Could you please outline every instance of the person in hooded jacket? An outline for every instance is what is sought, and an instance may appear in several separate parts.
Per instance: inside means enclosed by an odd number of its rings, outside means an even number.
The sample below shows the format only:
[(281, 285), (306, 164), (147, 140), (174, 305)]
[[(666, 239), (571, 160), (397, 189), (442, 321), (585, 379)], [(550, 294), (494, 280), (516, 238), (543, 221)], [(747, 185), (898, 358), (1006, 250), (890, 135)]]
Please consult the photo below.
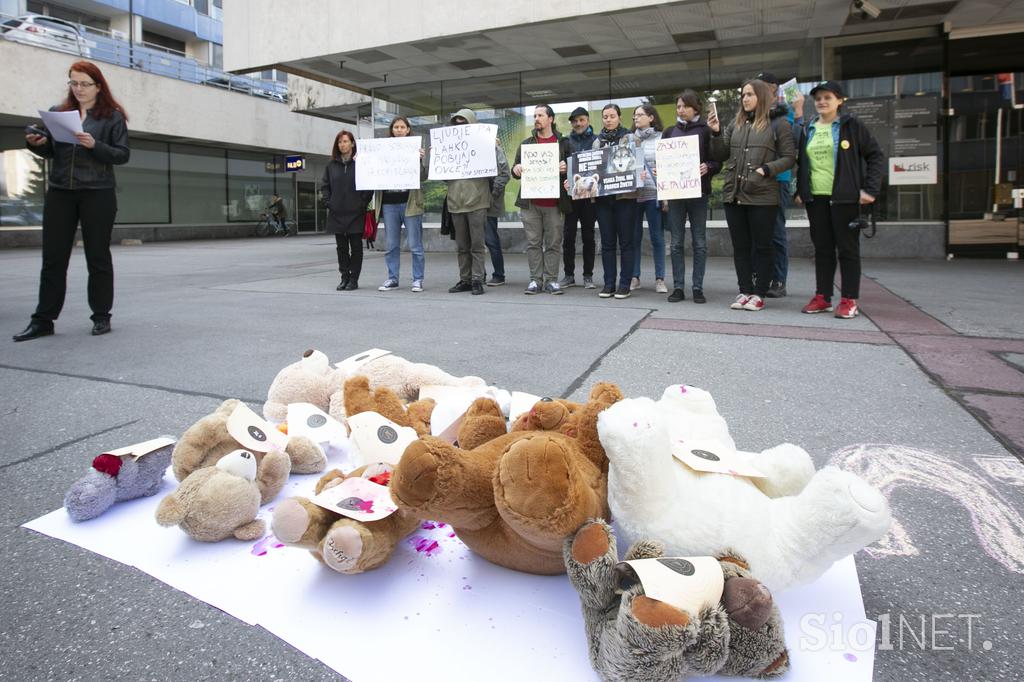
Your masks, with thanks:
[(801, 311), (812, 314), (832, 311), (833, 284), (837, 260), (839, 265), (841, 281), (841, 298), (834, 317), (850, 319), (859, 315), (858, 297), (861, 274), (858, 220), (862, 206), (873, 204), (879, 196), (886, 155), (867, 127), (851, 114), (841, 112), (841, 105), (845, 100), (841, 86), (836, 81), (824, 81), (811, 90), (817, 115), (801, 132), (799, 143), (798, 196), (806, 207), (815, 256), (816, 294)]
[(335, 235), (338, 264), (341, 279), (336, 289), (340, 291), (358, 290), (358, 281), (360, 276), (363, 257), (363, 238), (367, 209), (373, 196), (373, 191), (360, 191), (356, 190), (355, 171), (357, 144), (354, 136), (350, 131), (344, 130), (336, 135), (332, 148), (331, 159), (326, 166), (320, 184), (321, 197), (328, 210), (326, 231)]
[[(741, 90), (741, 105), (733, 122), (723, 132), (717, 116), (713, 114), (707, 122), (712, 132), (712, 156), (717, 160), (725, 162), (723, 174), (723, 203), (733, 248), (739, 293), (730, 307), (736, 310), (759, 311), (764, 308), (773, 260), (772, 234), (779, 203), (779, 190), (775, 176), (795, 164), (795, 144), (787, 121), (779, 120), (773, 125), (768, 114), (773, 103), (769, 87), (764, 82), (754, 79), (744, 83)], [(757, 276), (755, 281), (752, 260), (752, 243), (757, 252)]]
[(676, 98), (677, 124), (665, 130), (662, 137), (667, 138), (695, 135), (699, 141), (701, 185), (701, 196), (695, 198), (670, 200), (667, 219), (671, 240), (670, 251), (673, 274), (673, 290), (667, 300), (671, 302), (685, 301), (685, 223), (689, 217), (693, 255), (692, 290), (693, 302), (701, 304), (706, 302), (703, 286), (707, 257), (706, 227), (709, 197), (711, 193), (711, 178), (721, 169), (721, 163), (711, 158), (711, 132), (703, 117), (703, 103), (699, 95), (692, 89), (685, 89)]

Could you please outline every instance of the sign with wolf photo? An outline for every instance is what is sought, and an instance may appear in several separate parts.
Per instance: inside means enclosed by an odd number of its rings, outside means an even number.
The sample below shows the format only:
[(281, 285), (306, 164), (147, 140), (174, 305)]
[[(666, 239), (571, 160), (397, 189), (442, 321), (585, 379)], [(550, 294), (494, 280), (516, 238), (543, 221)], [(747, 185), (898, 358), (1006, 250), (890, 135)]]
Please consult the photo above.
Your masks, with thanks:
[(430, 131), (430, 147), (429, 180), (448, 180), (493, 177), (497, 175), (496, 147), (497, 126), (493, 124), (466, 124), (436, 128)]
[(520, 146), (521, 184), (521, 197), (525, 199), (557, 199), (560, 193), (559, 188), (559, 145), (555, 143), (531, 143)]
[(636, 191), (640, 184), (638, 171), (643, 167), (642, 151), (633, 144), (620, 144), (576, 153), (567, 161), (567, 173), (570, 194), (573, 199), (584, 199)]
[(656, 140), (656, 161), (657, 175), (656, 180), (658, 200), (669, 200), (699, 198), (702, 193), (700, 166), (699, 136), (695, 135), (684, 136)]
[(417, 136), (373, 139), (364, 139), (359, 141), (356, 169), (356, 187), (358, 191), (371, 190), (404, 190), (419, 189), (421, 160), (419, 154), (421, 138)]

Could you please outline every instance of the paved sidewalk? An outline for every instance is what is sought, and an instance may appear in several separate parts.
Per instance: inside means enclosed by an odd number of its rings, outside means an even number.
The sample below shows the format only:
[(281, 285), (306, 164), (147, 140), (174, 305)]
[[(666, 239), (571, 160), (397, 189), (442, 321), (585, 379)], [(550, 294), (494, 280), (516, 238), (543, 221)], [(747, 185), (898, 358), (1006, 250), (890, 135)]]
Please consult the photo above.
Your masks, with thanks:
[[(8, 337), (26, 325), (38, 290), (39, 251), (32, 249), (0, 251), (0, 325), (8, 336), (0, 341), (0, 428), (5, 446), (0, 457), (1, 510), (7, 561), (0, 582), (6, 598), (0, 624), (5, 663), (0, 679), (333, 679), (339, 676), (261, 629), (250, 627), (135, 570), (17, 527), (60, 506), (64, 492), (98, 451), (165, 433), (178, 434), (226, 397), (238, 397), (258, 408), (276, 371), (313, 347), (336, 359), (375, 345), (458, 374), (477, 374), (502, 387), (580, 399), (598, 379), (618, 382), (627, 395), (657, 397), (667, 384), (684, 382), (710, 389), (740, 448), (757, 451), (788, 440), (807, 448), (820, 467), (832, 462), (865, 475), (887, 490), (898, 524), (886, 541), (856, 555), (868, 616), (880, 620), (876, 680), (1018, 679), (1024, 536), (1024, 264), (1004, 261), (865, 261), (860, 317), (849, 321), (798, 312), (813, 292), (813, 269), (806, 259), (791, 262), (788, 298), (771, 300), (762, 313), (731, 311), (736, 281), (729, 259), (710, 259), (705, 285), (708, 304), (668, 303), (649, 278), (628, 300), (605, 300), (576, 286), (561, 296), (522, 294), (528, 280), (524, 255), (506, 256), (507, 285), (478, 296), (446, 293), (458, 277), (454, 254), (426, 254), (426, 291), (411, 293), (409, 254), (403, 254), (401, 289), (378, 293), (385, 274), (382, 252), (367, 252), (359, 291), (338, 293), (333, 239), (319, 236), (279, 240), (172, 242), (114, 249), (117, 287), (112, 334), (91, 338), (81, 249), (73, 255), (66, 306), (54, 336), (15, 345)], [(790, 632), (790, 646), (800, 645), (801, 632)]]

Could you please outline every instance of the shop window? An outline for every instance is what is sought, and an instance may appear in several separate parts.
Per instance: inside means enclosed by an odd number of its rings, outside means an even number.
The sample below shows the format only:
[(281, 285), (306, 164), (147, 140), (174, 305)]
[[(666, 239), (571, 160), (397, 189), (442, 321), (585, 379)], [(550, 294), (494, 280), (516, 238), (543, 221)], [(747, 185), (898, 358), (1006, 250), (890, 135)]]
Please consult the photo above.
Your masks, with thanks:
[[(9, 149), (0, 152), (0, 226), (5, 227), (39, 226), (42, 221), (43, 200), (45, 192), (45, 181), (46, 167), (42, 159), (26, 149)], [(16, 133), (10, 136), (13, 141), (17, 139)], [(24, 138), (22, 133), (21, 142)]]
[(275, 179), (273, 170), (267, 171), (267, 162), (273, 163), (274, 157), (271, 153), (260, 154), (228, 150), (228, 198), (226, 212), (228, 221), (256, 221), (271, 202), (271, 198), (275, 190)]
[(116, 222), (120, 224), (137, 223), (169, 223), (168, 147), (166, 143), (153, 142), (134, 139), (131, 142), (131, 153), (129, 163), (115, 169), (118, 209)]
[(170, 173), (172, 222), (177, 224), (222, 223), (228, 220), (227, 185), (227, 163), (224, 150), (204, 147), (175, 144), (170, 148)]

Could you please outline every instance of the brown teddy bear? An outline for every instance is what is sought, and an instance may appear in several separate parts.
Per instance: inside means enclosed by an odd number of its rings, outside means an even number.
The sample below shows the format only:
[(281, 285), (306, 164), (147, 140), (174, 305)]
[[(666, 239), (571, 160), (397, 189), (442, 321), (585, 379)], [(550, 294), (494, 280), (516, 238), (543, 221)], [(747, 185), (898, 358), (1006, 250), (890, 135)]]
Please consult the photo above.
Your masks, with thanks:
[[(228, 432), (228, 418), (241, 403), (235, 399), (227, 399), (212, 413), (202, 418), (186, 430), (172, 452), (172, 470), (178, 481), (184, 482), (187, 477), (197, 470), (215, 465), (223, 456), (243, 446)], [(290, 436), (287, 440), (283, 455), (291, 472), (308, 474), (322, 472), (326, 467), (326, 457), (320, 446), (304, 436)], [(266, 459), (281, 457), (282, 453), (272, 449), (265, 453), (254, 450), (253, 446), (248, 448), (256, 458), (257, 470), (255, 481), (261, 493), (261, 504), (265, 504), (279, 494), (287, 480), (287, 473), (284, 478), (264, 472)], [(260, 426), (252, 425), (262, 434), (256, 436), (256, 440), (266, 440), (269, 436), (262, 433)]]
[(614, 384), (600, 383), (592, 389), (588, 403), (581, 405), (547, 399), (538, 402), (524, 418), (516, 421), (516, 431), (505, 433), (500, 409), (494, 401), (482, 397), (473, 403), (459, 431), (459, 447), (426, 435), (408, 446), (390, 479), (391, 495), (398, 507), (410, 516), (448, 523), (470, 549), (495, 564), (534, 574), (559, 574), (565, 571), (562, 555), (562, 542), (591, 517), (609, 518), (607, 499), (607, 461), (596, 431), (597, 415), (623, 396)]
[[(360, 521), (322, 507), (304, 497), (292, 497), (277, 505), (273, 511), (272, 528), (275, 536), (284, 544), (306, 549), (331, 569), (344, 574), (356, 574), (379, 567), (388, 560), (398, 542), (420, 525), (419, 518), (401, 511), (381, 519), (370, 521)], [(434, 405), (434, 400), (420, 400), (403, 407), (399, 398), (387, 388), (379, 388), (371, 392), (369, 378), (357, 375), (344, 383), (344, 406), (346, 414), (353, 415), (368, 411), (377, 412), (401, 426), (413, 427), (419, 435), (430, 434), (430, 415)], [(391, 465), (380, 463), (360, 467), (347, 475), (337, 470), (330, 471), (319, 480), (314, 490), (317, 495), (349, 478), (360, 477), (387, 486), (392, 472)]]

